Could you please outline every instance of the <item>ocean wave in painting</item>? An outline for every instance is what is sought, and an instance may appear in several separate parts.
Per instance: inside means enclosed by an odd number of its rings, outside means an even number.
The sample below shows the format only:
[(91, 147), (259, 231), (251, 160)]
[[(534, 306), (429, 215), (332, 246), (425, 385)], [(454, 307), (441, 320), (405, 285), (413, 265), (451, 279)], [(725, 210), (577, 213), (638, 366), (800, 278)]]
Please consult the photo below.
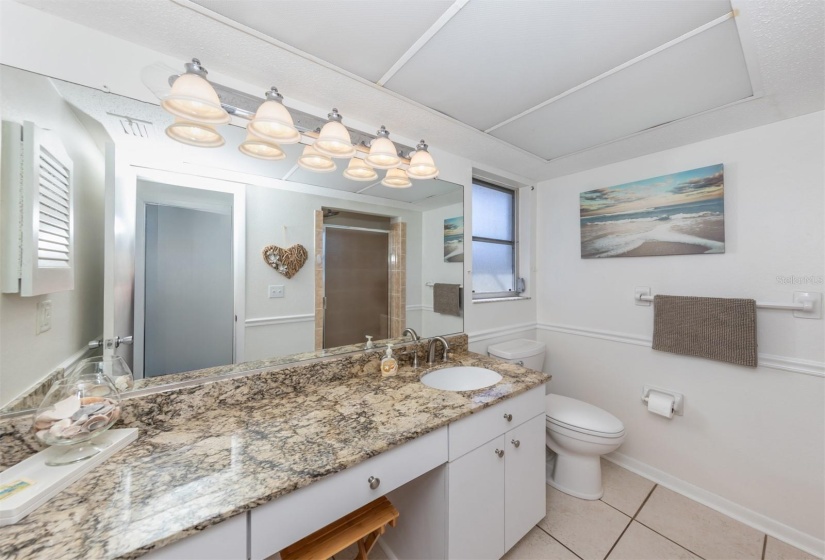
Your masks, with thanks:
[(673, 254), (724, 253), (724, 219), (722, 200), (711, 200), (698, 203), (685, 203), (638, 212), (581, 218), (581, 228), (582, 258), (598, 258), (622, 256), (653, 256)]

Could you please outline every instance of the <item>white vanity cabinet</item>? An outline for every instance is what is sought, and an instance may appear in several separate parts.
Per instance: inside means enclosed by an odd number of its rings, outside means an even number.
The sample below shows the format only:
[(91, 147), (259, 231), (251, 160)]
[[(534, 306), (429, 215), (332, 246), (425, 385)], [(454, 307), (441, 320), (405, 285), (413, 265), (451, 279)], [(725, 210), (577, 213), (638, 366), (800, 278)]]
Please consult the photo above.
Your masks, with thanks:
[(528, 392), (452, 424), (449, 431), (450, 453), (447, 478), (448, 494), (448, 559), (498, 559), (527, 533), (546, 513), (545, 482), (545, 400), (543, 386)]

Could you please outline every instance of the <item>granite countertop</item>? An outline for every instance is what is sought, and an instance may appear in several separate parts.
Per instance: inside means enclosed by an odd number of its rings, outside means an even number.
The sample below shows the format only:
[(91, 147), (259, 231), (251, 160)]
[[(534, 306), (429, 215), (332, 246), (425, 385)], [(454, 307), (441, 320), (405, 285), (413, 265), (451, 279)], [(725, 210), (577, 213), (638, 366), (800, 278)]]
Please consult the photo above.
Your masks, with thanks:
[(140, 427), (140, 438), (15, 525), (0, 528), (0, 558), (20, 559), (41, 558), (81, 559), (133, 558), (201, 531), (209, 526), (305, 486), (475, 412), (547, 382), (549, 375), (468, 352), (452, 356), (450, 365), (484, 366), (504, 376), (497, 385), (476, 391), (451, 392), (432, 389), (418, 382), (425, 368), (402, 367), (396, 376), (381, 377), (377, 367), (379, 354), (375, 352), (304, 365), (142, 398), (124, 406), (124, 427)]

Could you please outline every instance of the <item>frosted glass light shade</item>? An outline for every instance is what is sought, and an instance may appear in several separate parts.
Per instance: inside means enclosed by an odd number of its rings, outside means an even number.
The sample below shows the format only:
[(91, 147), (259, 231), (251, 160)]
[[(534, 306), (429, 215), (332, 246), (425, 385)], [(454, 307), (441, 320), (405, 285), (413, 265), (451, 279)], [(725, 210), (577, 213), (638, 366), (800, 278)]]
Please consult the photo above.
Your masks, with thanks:
[(298, 143), (301, 138), (300, 132), (295, 128), (293, 120), (285, 106), (280, 101), (268, 100), (261, 104), (252, 120), (247, 127), (247, 131), (267, 141), (282, 144), (291, 144)]
[(412, 185), (407, 174), (403, 169), (394, 168), (387, 171), (385, 178), (381, 182), (382, 185), (392, 188), (407, 188)]
[(335, 158), (351, 158), (355, 153), (355, 148), (352, 144), (349, 132), (342, 123), (335, 121), (330, 121), (325, 124), (321, 130), (320, 134), (314, 145), (315, 149), (320, 153)]
[(269, 160), (281, 160), (286, 157), (284, 152), (277, 144), (260, 139), (252, 134), (248, 133), (246, 139), (239, 146), (239, 150), (246, 155), (260, 159)]
[(301, 156), (299, 157), (297, 162), (299, 166), (305, 169), (316, 172), (331, 172), (336, 169), (336, 165), (330, 157), (316, 151), (313, 146), (309, 145), (305, 147), (305, 148)]
[(174, 140), (189, 145), (199, 147), (219, 147), (225, 144), (224, 138), (212, 126), (188, 121), (180, 118), (176, 118), (175, 122), (167, 127), (165, 131), (167, 135)]
[(379, 136), (372, 141), (369, 153), (365, 159), (368, 164), (374, 168), (379, 169), (389, 169), (397, 167), (401, 162), (394, 145), (390, 139), (384, 136)]
[(230, 121), (230, 116), (223, 108), (214, 89), (207, 80), (197, 74), (185, 73), (176, 79), (169, 94), (161, 102), (161, 107), (171, 114), (191, 122), (210, 125), (225, 124)]
[(377, 179), (378, 176), (375, 170), (367, 165), (362, 159), (356, 158), (352, 158), (343, 174), (348, 179), (358, 181), (371, 181)]
[(415, 151), (411, 159), (407, 172), (410, 178), (415, 179), (431, 179), (437, 177), (439, 170), (435, 165), (432, 157), (426, 149), (426, 148)]

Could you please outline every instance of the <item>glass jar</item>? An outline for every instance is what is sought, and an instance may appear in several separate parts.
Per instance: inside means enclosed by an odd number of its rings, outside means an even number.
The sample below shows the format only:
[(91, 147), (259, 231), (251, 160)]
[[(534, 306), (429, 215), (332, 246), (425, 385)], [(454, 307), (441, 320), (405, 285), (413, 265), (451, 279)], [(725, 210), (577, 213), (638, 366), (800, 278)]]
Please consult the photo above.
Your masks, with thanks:
[(33, 428), (39, 441), (48, 445), (57, 446), (66, 446), (65, 452), (47, 461), (46, 465), (55, 466), (69, 464), (90, 458), (100, 452), (101, 448), (94, 443), (93, 438), (105, 431), (117, 421), (121, 413), (121, 401), (119, 393), (110, 377), (100, 372), (85, 373), (77, 370), (52, 386), (34, 416)]

